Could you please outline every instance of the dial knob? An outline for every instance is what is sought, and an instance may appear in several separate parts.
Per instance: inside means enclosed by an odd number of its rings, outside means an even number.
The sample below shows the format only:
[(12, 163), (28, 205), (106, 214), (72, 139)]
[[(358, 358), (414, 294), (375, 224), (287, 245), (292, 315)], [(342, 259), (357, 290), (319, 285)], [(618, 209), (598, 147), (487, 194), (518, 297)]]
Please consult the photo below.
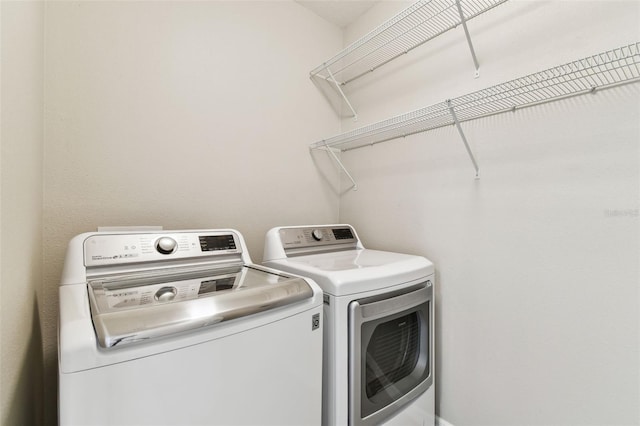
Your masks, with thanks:
[(170, 287), (163, 287), (158, 290), (155, 294), (154, 296), (155, 300), (159, 301), (160, 302), (166, 302), (170, 301), (174, 299), (177, 293), (177, 289), (174, 287), (168, 286)]
[(312, 236), (316, 241), (320, 241), (323, 239), (323, 235), (321, 230), (319, 229), (314, 229), (312, 232)]
[(173, 239), (169, 237), (161, 237), (156, 242), (156, 249), (159, 253), (164, 254), (170, 254), (174, 252), (177, 248), (177, 242)]

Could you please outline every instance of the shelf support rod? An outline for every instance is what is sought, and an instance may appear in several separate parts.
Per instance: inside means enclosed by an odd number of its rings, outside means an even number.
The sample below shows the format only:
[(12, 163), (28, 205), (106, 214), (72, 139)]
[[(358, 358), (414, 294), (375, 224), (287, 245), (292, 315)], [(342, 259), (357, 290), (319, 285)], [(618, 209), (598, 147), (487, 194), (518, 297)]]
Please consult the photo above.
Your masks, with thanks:
[(479, 63), (477, 59), (476, 55), (471, 39), (470, 35), (463, 12), (460, 0), (456, 0), (456, 3), (460, 17), (467, 41), (471, 54), (475, 67), (475, 78), (479, 78)]
[(335, 153), (333, 149), (328, 146), (325, 141), (325, 144), (324, 149), (329, 152), (342, 171), (349, 179), (352, 183), (351, 190), (352, 188), (355, 192), (358, 188), (357, 185), (355, 181), (338, 157)]
[(446, 102), (455, 125), (460, 136), (464, 144), (468, 154), (473, 164), (476, 174), (476, 178), (479, 178), (479, 168), (475, 158), (466, 138), (454, 109), (452, 103), (449, 98)]
[(347, 97), (341, 88), (339, 83), (336, 80), (329, 67), (325, 67), (329, 75), (331, 80), (334, 84), (342, 97), (353, 114), (353, 117), (354, 121), (357, 121), (357, 114), (355, 110), (349, 101)]

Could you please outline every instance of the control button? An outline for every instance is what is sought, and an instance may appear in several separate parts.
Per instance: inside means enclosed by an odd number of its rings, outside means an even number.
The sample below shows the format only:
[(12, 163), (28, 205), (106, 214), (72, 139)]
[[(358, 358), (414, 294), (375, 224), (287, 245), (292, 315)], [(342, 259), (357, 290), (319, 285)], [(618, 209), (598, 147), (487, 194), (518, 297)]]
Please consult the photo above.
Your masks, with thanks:
[(162, 287), (155, 293), (154, 298), (156, 301), (163, 302), (168, 302), (174, 299), (177, 293), (177, 289), (174, 287)]
[(159, 253), (164, 254), (170, 254), (174, 252), (177, 248), (177, 242), (173, 239), (169, 237), (162, 237), (156, 241), (156, 249)]
[(314, 229), (312, 232), (312, 236), (316, 241), (320, 241), (323, 239), (323, 235), (321, 230), (317, 229)]

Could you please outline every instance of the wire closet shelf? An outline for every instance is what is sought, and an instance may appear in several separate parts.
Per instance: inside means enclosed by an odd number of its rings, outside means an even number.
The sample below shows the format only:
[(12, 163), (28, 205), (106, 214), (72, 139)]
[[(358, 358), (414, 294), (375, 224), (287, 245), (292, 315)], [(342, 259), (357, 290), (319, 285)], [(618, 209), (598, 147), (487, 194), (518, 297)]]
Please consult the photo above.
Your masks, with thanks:
[(316, 77), (334, 82), (340, 85), (344, 85), (370, 72), (455, 27), (491, 9), (508, 0), (420, 0), (391, 18), (310, 72), (311, 77)]
[(600, 89), (640, 80), (640, 41), (631, 44), (516, 79), (433, 105), (366, 126), (311, 144), (310, 149), (333, 148), (344, 151), (360, 148), (430, 130), (488, 116), (581, 94), (593, 92)]

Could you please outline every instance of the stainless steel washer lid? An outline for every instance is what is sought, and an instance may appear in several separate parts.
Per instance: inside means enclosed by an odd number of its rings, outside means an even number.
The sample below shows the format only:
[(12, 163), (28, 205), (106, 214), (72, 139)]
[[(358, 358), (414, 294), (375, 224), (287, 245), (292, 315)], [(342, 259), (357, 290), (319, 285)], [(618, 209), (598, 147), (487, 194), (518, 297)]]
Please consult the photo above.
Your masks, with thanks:
[(89, 280), (88, 287), (92, 319), (100, 346), (107, 348), (196, 329), (290, 304), (313, 297), (313, 290), (305, 280), (263, 271), (249, 266), (230, 267), (196, 271), (192, 270), (174, 271), (170, 274), (133, 274), (107, 279)]

